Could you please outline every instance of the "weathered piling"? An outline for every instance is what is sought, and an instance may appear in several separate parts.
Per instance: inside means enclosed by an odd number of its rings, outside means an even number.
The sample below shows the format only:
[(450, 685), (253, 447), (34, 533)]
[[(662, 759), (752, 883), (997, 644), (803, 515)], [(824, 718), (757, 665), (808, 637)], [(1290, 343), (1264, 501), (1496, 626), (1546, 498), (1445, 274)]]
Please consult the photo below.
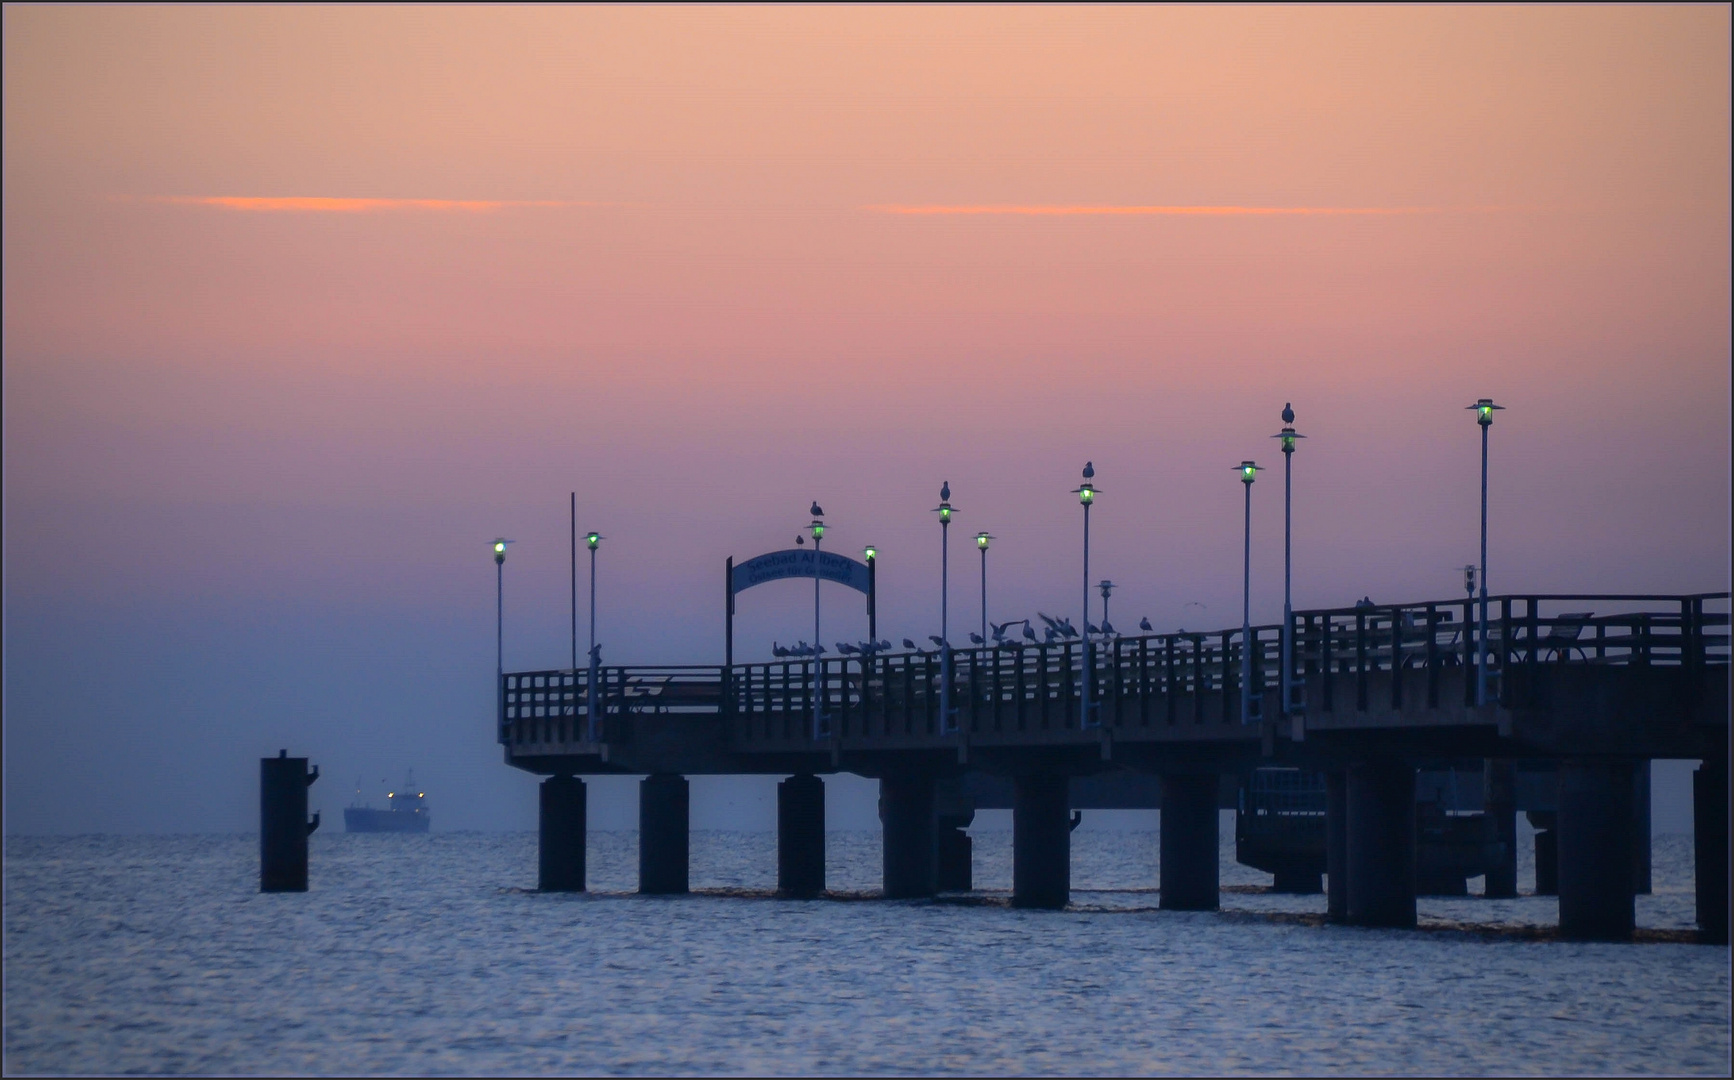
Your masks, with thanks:
[(1516, 778), (1516, 763), (1509, 759), (1486, 759), (1484, 763), (1484, 810), (1488, 831), (1487, 839), (1493, 851), (1492, 862), (1486, 867), (1484, 881), (1484, 897), (1488, 899), (1508, 899), (1517, 897)]
[(1069, 902), (1070, 874), (1070, 836), (1071, 826), (1068, 778), (1062, 773), (1045, 772), (1014, 776), (1013, 833), (1013, 881), (1012, 906), (1022, 908), (1061, 909)]
[(825, 889), (825, 797), (823, 781), (813, 774), (798, 774), (779, 782), (777, 790), (778, 834), (778, 892), (792, 898), (809, 898), (821, 895)]
[(882, 825), (883, 891), (886, 898), (899, 899), (932, 897), (937, 891), (937, 822), (934, 780), (931, 775), (920, 773), (897, 773), (881, 778), (879, 811)]
[(1717, 760), (1706, 760), (1693, 773), (1695, 878), (1697, 918), (1701, 939), (1709, 944), (1729, 944), (1730, 899), (1729, 878), (1729, 770), (1727, 758)]
[(1377, 760), (1352, 764), (1347, 771), (1347, 848), (1348, 878), (1346, 921), (1359, 926), (1413, 928), (1417, 925), (1415, 867), (1415, 770), (1409, 763), (1393, 760)]
[(1218, 803), (1218, 776), (1213, 773), (1168, 773), (1161, 776), (1161, 803), (1159, 827), (1159, 907), (1170, 910), (1218, 910), (1220, 906), (1220, 823)]
[(1325, 773), (1327, 798), (1326, 837), (1327, 919), (1333, 922), (1347, 921), (1348, 885), (1347, 823), (1347, 779), (1345, 771), (1333, 770)]
[(974, 818), (974, 809), (965, 812), (943, 811), (938, 814), (937, 853), (937, 889), (944, 892), (965, 892), (973, 889), (973, 840), (965, 830)]
[(585, 782), (572, 776), (551, 776), (539, 786), (539, 862), (538, 889), (547, 892), (580, 892), (586, 890), (587, 790)]
[(640, 782), (639, 861), (639, 892), (643, 894), (683, 894), (689, 891), (689, 824), (690, 806), (689, 783), (685, 777), (675, 773), (657, 773), (646, 777)]
[(318, 815), (308, 821), (308, 788), (319, 776), (317, 768), (309, 772), (307, 757), (289, 758), (285, 749), (280, 751), (278, 758), (261, 758), (260, 892), (306, 891), (308, 887), (308, 837), (319, 825)]
[(1633, 837), (1633, 763), (1623, 759), (1569, 759), (1561, 765), (1559, 787), (1558, 841), (1559, 933), (1565, 938), (1576, 940), (1629, 940), (1635, 925)]

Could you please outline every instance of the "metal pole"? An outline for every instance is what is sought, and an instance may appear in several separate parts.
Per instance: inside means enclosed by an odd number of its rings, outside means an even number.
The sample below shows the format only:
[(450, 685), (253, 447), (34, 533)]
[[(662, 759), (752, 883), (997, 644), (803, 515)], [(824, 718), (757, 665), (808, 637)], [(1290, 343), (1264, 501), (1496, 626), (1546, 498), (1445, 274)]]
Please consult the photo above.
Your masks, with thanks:
[(1488, 424), (1482, 424), (1480, 531), (1480, 579), (1477, 683), (1476, 702), (1478, 706), (1486, 706), (1487, 658), (1487, 519), (1488, 461)]
[(503, 559), (498, 559), (496, 563), (497, 589), (496, 626), (497, 661), (496, 667), (497, 679), (503, 682)]
[(576, 536), (575, 491), (571, 494), (570, 541), (571, 626), (571, 650), (572, 670), (576, 673), (577, 637), (578, 614), (576, 600)]
[(815, 614), (814, 647), (813, 739), (817, 740), (821, 735), (822, 700), (824, 688), (823, 669), (823, 657), (820, 646), (820, 548), (822, 539), (815, 528), (814, 545)]
[(981, 556), (981, 626), (980, 635), (985, 643), (987, 639), (987, 628), (988, 624), (986, 603), (987, 597), (987, 581), (986, 566), (987, 548), (983, 546), (980, 550)]
[(951, 654), (948, 631), (948, 522), (942, 515), (942, 598), (941, 657), (941, 712), (940, 731), (949, 733), (951, 721)]
[(1241, 676), (1240, 717), (1243, 725), (1250, 722), (1251, 676), (1250, 605), (1250, 499), (1251, 483), (1245, 485), (1245, 502), (1243, 552), (1243, 620), (1241, 646)]
[(1080, 728), (1090, 727), (1090, 694), (1093, 670), (1091, 654), (1088, 615), (1090, 584), (1089, 577), (1089, 519), (1090, 503), (1084, 502), (1083, 560), (1083, 606), (1082, 611), (1084, 626), (1082, 630), (1081, 667)]
[(1280, 642), (1282, 670), (1281, 679), (1281, 713), (1286, 717), (1290, 711), (1292, 698), (1291, 694), (1293, 668), (1292, 653), (1292, 641), (1293, 619), (1291, 599), (1291, 531), (1292, 479), (1292, 445), (1284, 445), (1285, 473), (1284, 538), (1284, 589), (1283, 624)]
[(590, 741), (598, 741), (600, 736), (599, 715), (601, 708), (599, 700), (599, 658), (596, 642), (596, 546), (590, 545), (589, 660), (587, 686), (587, 710)]

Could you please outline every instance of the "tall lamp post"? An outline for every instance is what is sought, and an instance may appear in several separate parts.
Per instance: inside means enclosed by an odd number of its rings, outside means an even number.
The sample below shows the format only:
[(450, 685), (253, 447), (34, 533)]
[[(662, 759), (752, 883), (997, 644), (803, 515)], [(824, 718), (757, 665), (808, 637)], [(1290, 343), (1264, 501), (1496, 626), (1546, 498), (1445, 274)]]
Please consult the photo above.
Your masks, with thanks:
[(1090, 719), (1090, 701), (1093, 672), (1088, 614), (1090, 585), (1089, 576), (1089, 511), (1099, 490), (1092, 483), (1094, 475), (1093, 462), (1087, 462), (1082, 472), (1082, 484), (1072, 492), (1078, 496), (1084, 512), (1083, 537), (1083, 603), (1082, 616), (1084, 625), (1082, 634), (1081, 665), (1080, 727), (1087, 728), (1093, 726)]
[(1253, 461), (1247, 460), (1236, 467), (1244, 486), (1245, 502), (1243, 545), (1243, 611), (1241, 673), (1240, 718), (1243, 725), (1249, 723), (1252, 692), (1251, 682), (1252, 666), (1250, 614), (1250, 497), (1252, 486), (1260, 469)]
[(825, 689), (823, 652), (820, 646), (820, 619), (821, 543), (826, 527), (822, 518), (823, 512), (815, 500), (810, 507), (812, 518), (809, 526), (813, 540), (814, 550), (815, 612), (814, 645), (814, 668), (813, 721), (812, 737), (816, 740), (821, 737), (823, 701)]
[(950, 492), (948, 481), (944, 481), (940, 492), (941, 504), (933, 510), (938, 514), (942, 529), (941, 646), (941, 732), (951, 731), (951, 652), (948, 633), (948, 529), (951, 517), (955, 510), (949, 502)]
[(1296, 433), (1293, 424), (1295, 417), (1291, 403), (1286, 403), (1281, 415), (1285, 426), (1274, 438), (1281, 440), (1281, 449), (1284, 456), (1285, 488), (1284, 501), (1284, 592), (1283, 623), (1280, 640), (1281, 662), (1281, 713), (1286, 716), (1293, 711), (1293, 639), (1291, 533), (1292, 509), (1292, 459), (1296, 440), (1306, 437)]
[(974, 537), (981, 555), (981, 625), (980, 636), (985, 644), (987, 638), (987, 578), (986, 559), (990, 541), (995, 538), (986, 531), (981, 531)]
[(596, 742), (599, 738), (598, 718), (599, 714), (599, 646), (596, 641), (596, 555), (599, 544), (604, 537), (593, 529), (584, 536), (590, 556), (589, 626), (588, 672), (586, 697), (589, 734), (589, 741)]
[(1486, 705), (1487, 661), (1487, 501), (1488, 479), (1488, 435), (1493, 419), (1493, 412), (1505, 408), (1497, 405), (1488, 397), (1466, 408), (1477, 413), (1477, 421), (1481, 430), (1480, 564), (1479, 603), (1477, 638), (1478, 642), (1478, 658), (1476, 692), (1476, 702), (1478, 706)]
[(504, 740), (504, 719), (503, 634), (503, 568), (507, 546), (514, 541), (504, 538), (496, 538), (491, 545), (496, 568), (496, 693), (498, 709), (499, 735)]

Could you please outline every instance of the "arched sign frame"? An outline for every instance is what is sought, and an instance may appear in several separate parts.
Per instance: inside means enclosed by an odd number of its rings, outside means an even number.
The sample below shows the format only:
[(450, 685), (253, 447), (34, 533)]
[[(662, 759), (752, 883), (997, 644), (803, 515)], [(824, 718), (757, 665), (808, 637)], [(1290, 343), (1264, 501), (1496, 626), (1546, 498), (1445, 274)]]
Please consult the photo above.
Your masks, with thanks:
[(810, 579), (816, 577), (852, 588), (865, 594), (869, 627), (869, 638), (876, 641), (876, 558), (862, 562), (840, 554), (796, 548), (769, 552), (745, 561), (738, 566), (731, 555), (725, 563), (725, 667), (733, 667), (733, 625), (737, 593), (767, 582), (789, 578)]

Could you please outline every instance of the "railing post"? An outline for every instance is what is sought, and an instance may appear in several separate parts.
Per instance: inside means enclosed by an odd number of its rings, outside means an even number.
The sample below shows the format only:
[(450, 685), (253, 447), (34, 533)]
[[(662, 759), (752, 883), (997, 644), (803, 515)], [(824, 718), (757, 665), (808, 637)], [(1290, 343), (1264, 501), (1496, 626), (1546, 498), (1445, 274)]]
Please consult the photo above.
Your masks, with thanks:
[(1508, 680), (1504, 677), (1509, 669), (1513, 655), (1513, 621), (1511, 613), (1511, 597), (1503, 597), (1501, 601), (1501, 632), (1498, 652), (1499, 658), (1499, 682), (1497, 700), (1500, 705), (1509, 707)]
[(1437, 610), (1436, 605), (1428, 604), (1426, 610), (1427, 635), (1426, 648), (1427, 684), (1427, 709), (1438, 709), (1438, 689)]
[(1204, 698), (1206, 687), (1204, 648), (1204, 635), (1195, 635), (1191, 640), (1192, 649), (1193, 673), (1192, 688), (1194, 723), (1202, 725), (1205, 721)]
[(1173, 635), (1168, 635), (1165, 639), (1164, 676), (1164, 690), (1166, 722), (1170, 727), (1177, 722), (1177, 712), (1175, 668), (1176, 663), (1175, 640)]
[(1233, 683), (1237, 680), (1238, 666), (1234, 661), (1232, 649), (1233, 631), (1224, 631), (1221, 636), (1222, 650), (1222, 684), (1221, 691), (1223, 723), (1236, 723), (1238, 719), (1238, 710), (1232, 707), (1236, 703), (1231, 699)]
[(1323, 712), (1334, 712), (1334, 687), (1336, 675), (1333, 636), (1333, 617), (1328, 613), (1321, 616), (1320, 658), (1322, 673), (1321, 697)]
[(1391, 610), (1391, 708), (1396, 711), (1401, 711), (1403, 703), (1402, 610), (1394, 606)]
[[(1122, 673), (1121, 669), (1122, 657), (1121, 639), (1115, 638), (1112, 643), (1109, 656), (1112, 685), (1111, 697), (1113, 708), (1113, 719), (1112, 726), (1118, 727), (1121, 723), (1122, 685)], [(1105, 720), (1103, 726), (1109, 726)]]
[(1367, 632), (1366, 615), (1363, 610), (1356, 610), (1356, 710), (1363, 712), (1368, 708), (1367, 686)]
[(1464, 693), (1464, 706), (1471, 706), (1475, 704), (1475, 688), (1477, 676), (1475, 662), (1477, 656), (1476, 647), (1476, 633), (1475, 608), (1472, 600), (1466, 600), (1463, 605), (1463, 619), (1460, 635), (1463, 651)]
[(1149, 727), (1150, 721), (1149, 697), (1150, 685), (1148, 662), (1149, 638), (1140, 638), (1138, 644), (1138, 690), (1140, 725)]

